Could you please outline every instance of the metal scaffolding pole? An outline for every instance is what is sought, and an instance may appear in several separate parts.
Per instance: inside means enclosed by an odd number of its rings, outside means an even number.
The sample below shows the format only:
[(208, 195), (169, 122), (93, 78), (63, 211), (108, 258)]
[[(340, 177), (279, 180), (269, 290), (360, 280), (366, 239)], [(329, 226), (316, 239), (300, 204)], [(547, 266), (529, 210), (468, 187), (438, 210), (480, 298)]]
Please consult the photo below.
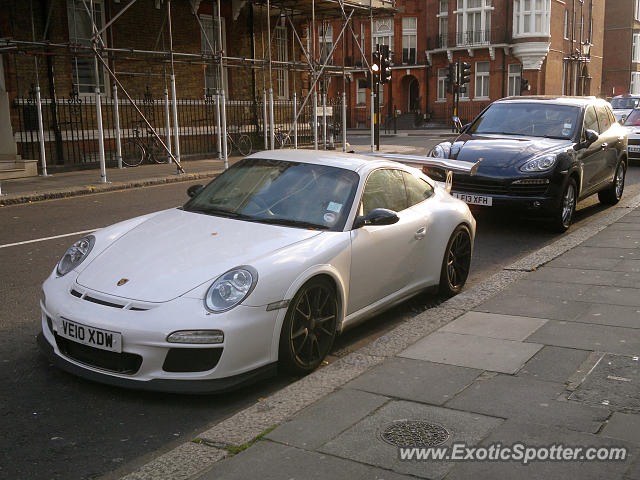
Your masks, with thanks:
[(275, 149), (275, 141), (274, 118), (274, 107), (273, 90), (270, 86), (269, 91), (269, 117), (270, 139), (270, 149), (273, 150)]
[[(171, 69), (171, 74), (170, 79), (171, 85), (172, 105), (174, 137), (174, 145), (175, 157), (177, 164), (181, 163), (179, 135), (178, 110), (175, 76), (174, 66), (173, 49), (172, 27), (171, 8), (171, 0), (167, 0), (167, 22), (168, 26)], [(184, 171), (179, 168), (176, 173), (179, 174), (184, 173)]]
[(217, 0), (217, 15), (218, 45), (220, 49), (219, 55), (220, 77), (221, 94), (222, 134), (222, 147), (225, 171), (228, 167), (228, 163), (227, 134), (226, 105), (226, 97), (224, 81), (224, 76), (223, 55), (224, 55), (222, 38), (221, 11), (221, 0)]
[(314, 146), (314, 150), (318, 150), (318, 141), (317, 108), (317, 93), (315, 90), (313, 93), (313, 128)]
[(322, 101), (323, 115), (322, 113), (323, 125), (322, 129), (323, 137), (323, 149), (326, 150), (327, 148), (327, 96), (326, 91), (322, 93)]
[(346, 104), (346, 93), (343, 89), (342, 96), (342, 148), (343, 152), (347, 151), (346, 128), (346, 111), (347, 113)]
[(271, 36), (270, 7), (270, 0), (267, 0), (267, 43), (268, 65), (269, 96), (269, 120), (270, 142), (270, 148), (272, 151), (275, 147), (274, 116), (273, 94), (272, 77), (272, 73)]
[(168, 156), (167, 161), (168, 163), (172, 163), (171, 154), (172, 134), (171, 133), (170, 106), (168, 88), (165, 87), (164, 92), (164, 111), (165, 133), (167, 152)]
[(267, 127), (268, 123), (267, 110), (267, 100), (266, 91), (267, 90), (263, 89), (263, 125), (264, 145), (264, 149), (267, 150), (269, 149), (268, 134)]
[[(40, 175), (44, 177), (49, 176), (47, 172), (46, 155), (43, 122), (42, 109), (41, 94), (39, 80), (39, 73), (38, 60), (36, 56), (34, 56), (34, 61), (36, 80), (36, 87), (35, 87), (37, 111), (38, 133), (39, 147), (40, 151), (41, 167), (42, 171)], [(35, 28), (33, 10), (33, 1), (30, 0), (30, 14), (31, 18), (32, 40), (35, 41)]]
[(218, 159), (222, 159), (222, 143), (221, 120), (221, 114), (220, 103), (221, 99), (219, 93), (216, 92), (215, 96), (216, 100), (216, 123), (217, 141)]
[(294, 149), (298, 149), (298, 139), (297, 118), (297, 96), (295, 92), (294, 91), (293, 98), (293, 118), (294, 116), (293, 125), (294, 145)]
[[(107, 179), (106, 170), (103, 123), (102, 118), (101, 95), (101, 91), (99, 79), (98, 55), (96, 48), (96, 54), (94, 58), (94, 70), (96, 82), (95, 91), (96, 113), (96, 120), (98, 131), (98, 140), (99, 158), (101, 174), (99, 182), (104, 184), (109, 183)], [(94, 5), (94, 1), (90, 0), (90, 5), (91, 17), (93, 20)], [(94, 34), (98, 31), (94, 21), (92, 21)], [(96, 47), (96, 41), (94, 38), (92, 41), (94, 48)]]
[(114, 123), (116, 138), (116, 156), (118, 170), (123, 168), (122, 160), (121, 139), (120, 122), (119, 113), (118, 92), (117, 85), (114, 81), (112, 87), (114, 106)]
[[(374, 74), (371, 70), (371, 76), (370, 115), (371, 148), (371, 152), (375, 152), (375, 110), (374, 105), (375, 99), (374, 88), (375, 90)], [(370, 12), (369, 10), (370, 23), (371, 52), (373, 52), (373, 25), (372, 4), (372, 0), (370, 0)]]

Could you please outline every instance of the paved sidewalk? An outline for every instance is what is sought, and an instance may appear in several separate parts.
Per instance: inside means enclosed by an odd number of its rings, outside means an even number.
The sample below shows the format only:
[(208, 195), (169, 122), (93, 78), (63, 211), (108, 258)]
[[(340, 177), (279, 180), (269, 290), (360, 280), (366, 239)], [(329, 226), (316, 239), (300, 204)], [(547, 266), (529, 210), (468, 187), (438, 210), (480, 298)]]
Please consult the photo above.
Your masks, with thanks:
[[(351, 372), (353, 379), (286, 421), (274, 428), (245, 450), (231, 456), (224, 449), (237, 452), (244, 435), (223, 437), (224, 426), (202, 434), (200, 440), (224, 459), (197, 477), (202, 480), (259, 478), (265, 479), (402, 479), (407, 478), (448, 479), (640, 479), (640, 259), (640, 209), (617, 209), (618, 220), (603, 229), (563, 237), (559, 243), (575, 242), (573, 247), (540, 268), (521, 262), (502, 274), (502, 291), (479, 302), (462, 294), (411, 326), (417, 336), (428, 320), (438, 328), (412, 344), (404, 343), (398, 331), (362, 349), (360, 361), (369, 365), (362, 374)], [(525, 465), (519, 462), (492, 462), (400, 461), (397, 447), (382, 440), (387, 428), (396, 427), (395, 439), (416, 440), (420, 425), (405, 431), (402, 421), (426, 422), (431, 430), (423, 432), (421, 440), (438, 439), (447, 447), (458, 441), (474, 447), (500, 443), (503, 447), (522, 442), (528, 446), (627, 447), (630, 456), (624, 461), (540, 461)], [(250, 418), (263, 429), (270, 421), (259, 422), (283, 402), (305, 401), (283, 395), (228, 421), (237, 425)], [(323, 377), (317, 376), (315, 384), (306, 377), (298, 393), (319, 388)]]

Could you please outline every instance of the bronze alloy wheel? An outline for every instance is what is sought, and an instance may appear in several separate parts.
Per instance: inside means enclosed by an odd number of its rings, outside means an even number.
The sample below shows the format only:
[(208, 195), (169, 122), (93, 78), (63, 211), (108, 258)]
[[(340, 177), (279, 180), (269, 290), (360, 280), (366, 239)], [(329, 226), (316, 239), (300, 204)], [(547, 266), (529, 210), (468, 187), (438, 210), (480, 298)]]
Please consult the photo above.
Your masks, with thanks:
[(460, 292), (465, 285), (470, 269), (472, 250), (471, 237), (469, 229), (464, 225), (459, 225), (453, 232), (447, 245), (443, 261), (440, 283), (440, 292), (445, 295), (450, 296), (454, 295)]
[(292, 299), (287, 312), (280, 337), (280, 360), (283, 367), (294, 373), (307, 373), (317, 368), (329, 352), (336, 337), (338, 305), (334, 286), (329, 280), (322, 278), (314, 278), (305, 284)]

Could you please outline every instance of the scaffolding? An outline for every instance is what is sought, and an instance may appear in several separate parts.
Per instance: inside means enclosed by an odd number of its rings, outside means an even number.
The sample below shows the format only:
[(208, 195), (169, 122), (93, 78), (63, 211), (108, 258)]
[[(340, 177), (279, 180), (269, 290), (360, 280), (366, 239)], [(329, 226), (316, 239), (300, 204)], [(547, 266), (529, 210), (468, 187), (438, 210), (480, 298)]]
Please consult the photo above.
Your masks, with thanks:
[[(124, 17), (133, 5), (144, 0), (131, 0), (101, 26), (96, 23), (94, 0), (78, 0), (91, 22), (92, 32), (90, 45), (46, 40), (51, 16), (51, 2), (42, 38), (38, 39), (35, 33), (32, 4), (30, 9), (32, 32), (31, 41), (0, 37), (0, 53), (24, 53), (33, 55), (36, 69), (36, 102), (38, 114), (38, 137), (43, 174), (47, 175), (45, 147), (45, 137), (42, 126), (42, 105), (38, 72), (38, 58), (43, 55), (92, 56), (94, 60), (95, 79), (99, 77), (99, 68), (107, 72), (111, 80), (114, 103), (116, 156), (118, 167), (122, 168), (121, 133), (118, 94), (124, 95), (148, 130), (176, 167), (178, 174), (185, 172), (181, 160), (176, 87), (175, 64), (182, 63), (205, 66), (212, 65), (219, 70), (221, 84), (213, 96), (216, 108), (216, 130), (219, 156), (228, 168), (226, 99), (228, 93), (222, 80), (227, 69), (241, 66), (262, 72), (263, 126), (264, 149), (276, 149), (276, 124), (274, 113), (273, 69), (278, 68), (293, 72), (294, 86), (292, 124), (286, 136), (293, 136), (293, 147), (298, 149), (298, 130), (300, 116), (308, 104), (312, 104), (313, 149), (328, 148), (327, 125), (327, 82), (330, 77), (342, 78), (342, 136), (342, 150), (346, 152), (346, 102), (347, 76), (352, 72), (370, 71), (372, 47), (367, 53), (364, 39), (355, 33), (353, 26), (354, 17), (368, 18), (372, 33), (374, 16), (395, 14), (395, 0), (257, 0), (249, 3), (252, 13), (254, 7), (261, 8), (266, 18), (266, 29), (261, 29), (262, 54), (260, 59), (252, 38), (252, 56), (248, 58), (229, 55), (224, 49), (222, 22), (217, 20), (213, 34), (205, 29), (197, 11), (203, 0), (188, 0), (190, 10), (208, 47), (206, 53), (176, 51), (173, 45), (172, 0), (164, 0), (165, 18), (158, 37), (165, 31), (168, 36), (168, 48), (158, 49), (145, 49), (108, 46), (104, 36), (117, 21)], [(164, 90), (164, 139), (159, 130), (155, 128), (124, 86), (119, 77), (130, 73), (117, 71), (112, 67), (115, 59), (158, 59), (170, 70), (162, 77), (170, 79)], [(273, 15), (290, 25), (293, 56), (291, 60), (272, 59), (275, 26), (270, 23)], [(343, 54), (343, 65), (332, 64), (333, 54), (339, 44), (344, 45), (348, 34), (362, 57), (364, 65), (358, 69), (347, 65)], [(107, 184), (102, 111), (102, 92), (96, 80), (95, 101), (101, 175), (100, 182)], [(340, 26), (340, 30), (327, 53), (326, 43), (319, 44), (318, 25), (324, 33), (329, 23)], [(295, 90), (295, 73), (307, 74), (309, 86), (299, 107)], [(371, 150), (374, 150), (374, 109), (371, 107)], [(222, 18), (221, 0), (212, 0), (218, 19)], [(318, 139), (319, 117), (322, 118), (322, 139)], [(374, 102), (373, 75), (371, 75), (371, 106)], [(298, 25), (306, 30), (307, 46), (303, 42), (304, 32), (299, 32)], [(321, 116), (318, 112), (319, 96), (322, 108)], [(266, 46), (262, 33), (266, 33)]]

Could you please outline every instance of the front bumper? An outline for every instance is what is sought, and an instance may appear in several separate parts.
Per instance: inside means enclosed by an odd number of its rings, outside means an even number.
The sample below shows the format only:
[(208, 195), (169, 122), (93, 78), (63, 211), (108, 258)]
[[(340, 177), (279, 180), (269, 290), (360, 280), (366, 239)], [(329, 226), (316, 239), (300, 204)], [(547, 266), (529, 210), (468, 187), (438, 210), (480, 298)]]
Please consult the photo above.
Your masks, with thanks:
[[(274, 373), (277, 357), (272, 346), (278, 311), (267, 312), (265, 307), (251, 307), (240, 305), (223, 314), (210, 314), (204, 307), (202, 300), (182, 297), (160, 304), (149, 304), (146, 310), (113, 307), (114, 299), (78, 286), (71, 273), (61, 279), (53, 275), (42, 285), (46, 301), (41, 302), (42, 318), (42, 332), (38, 340), (45, 353), (58, 367), (81, 377), (113, 385), (146, 390), (193, 393), (216, 392), (225, 391)], [(120, 333), (122, 337), (122, 353), (110, 352), (66, 339), (61, 334), (63, 319), (91, 327)], [(196, 344), (170, 343), (165, 340), (170, 333), (180, 330), (202, 330), (216, 329), (224, 332), (224, 342), (216, 344)], [(108, 304), (85, 300), (88, 294)], [(83, 297), (70, 294), (71, 290), (80, 291)]]

